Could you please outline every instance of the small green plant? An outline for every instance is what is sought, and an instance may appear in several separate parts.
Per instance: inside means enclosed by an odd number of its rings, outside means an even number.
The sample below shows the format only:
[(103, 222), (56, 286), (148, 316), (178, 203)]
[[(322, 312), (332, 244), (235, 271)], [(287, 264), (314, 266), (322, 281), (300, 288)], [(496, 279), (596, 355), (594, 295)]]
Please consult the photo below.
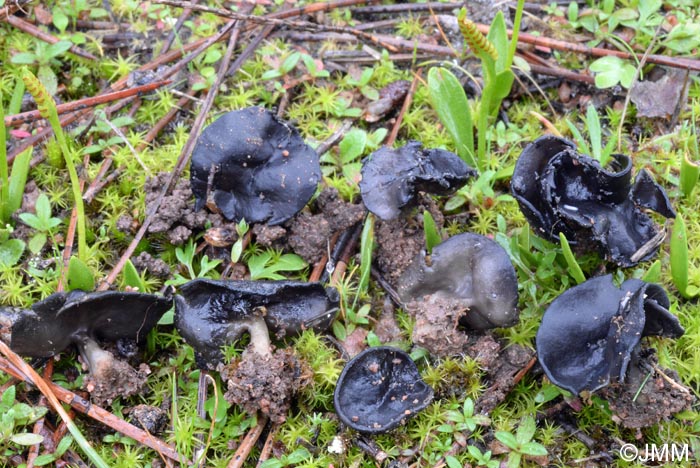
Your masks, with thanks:
[(48, 44), (42, 41), (36, 41), (35, 52), (24, 52), (15, 54), (11, 59), (12, 64), (25, 65), (33, 65), (38, 67), (37, 74), (38, 79), (51, 95), (55, 94), (58, 86), (57, 76), (52, 69), (52, 65), (57, 66), (62, 65), (56, 58), (65, 53), (72, 45), (71, 41), (62, 40), (53, 44)]
[[(33, 147), (29, 148), (18, 155), (13, 163), (11, 175), (9, 174), (7, 162), (6, 129), (4, 122), (4, 110), (0, 99), (0, 223), (4, 224), (10, 222), (10, 217), (16, 210), (20, 208), (29, 170)], [(24, 89), (24, 86), (17, 85), (15, 89), (19, 88)]]
[(9, 387), (5, 390), (0, 398), (0, 443), (2, 447), (3, 458), (8, 456), (14, 453), (11, 443), (19, 445), (30, 446), (43, 442), (43, 436), (29, 432), (20, 432), (19, 429), (32, 423), (43, 416), (47, 411), (47, 407), (33, 407), (26, 404), (15, 401), (16, 391), (15, 385)]
[(361, 235), (360, 256), (361, 260), (360, 271), (360, 280), (358, 286), (358, 292), (352, 307), (355, 308), (357, 301), (367, 290), (371, 273), (373, 250), (375, 246), (374, 233), (375, 219), (373, 214), (369, 213), (366, 218)]
[(92, 291), (95, 286), (95, 280), (92, 272), (85, 263), (77, 257), (71, 256), (69, 263), (67, 277), (67, 290), (75, 290)]
[(533, 416), (526, 416), (521, 421), (515, 435), (506, 431), (495, 431), (495, 438), (504, 445), (510, 453), (509, 453), (506, 465), (507, 468), (516, 468), (520, 466), (523, 457), (543, 457), (547, 455), (547, 449), (541, 444), (532, 441), (536, 428), (536, 424)]
[(237, 263), (240, 259), (242, 255), (243, 251), (243, 242), (245, 236), (249, 230), (249, 226), (244, 218), (236, 225), (236, 232), (238, 236), (237, 241), (233, 244), (230, 255), (232, 263)]
[(477, 466), (484, 466), (487, 468), (497, 468), (500, 466), (500, 462), (498, 460), (492, 459), (492, 452), (489, 450), (483, 453), (481, 452), (479, 448), (473, 445), (469, 445), (467, 448), (469, 455), (473, 459)]
[(424, 234), (426, 246), (426, 251), (428, 255), (432, 254), (432, 251), (435, 246), (442, 242), (442, 238), (434, 220), (432, 216), (429, 211), (425, 210), (423, 214), (423, 218)]
[(269, 459), (262, 463), (261, 468), (283, 468), (292, 465), (298, 464), (311, 457), (311, 453), (304, 447), (300, 447), (292, 452), (277, 458)]
[(470, 433), (474, 432), (478, 426), (488, 426), (491, 422), (490, 418), (485, 415), (478, 414), (474, 415), (474, 401), (470, 398), (466, 398), (460, 411), (452, 410), (447, 412), (447, 419), (455, 424), (445, 424), (437, 428), (441, 432), (451, 433), (468, 431)]
[(22, 79), (27, 89), (37, 103), (38, 109), (42, 117), (48, 120), (53, 130), (62, 152), (69, 174), (73, 193), (74, 203), (77, 214), (78, 250), (78, 256), (81, 260), (85, 260), (87, 254), (86, 233), (85, 216), (80, 183), (76, 168), (73, 162), (73, 153), (69, 150), (64, 133), (59, 120), (55, 102), (47, 90), (35, 76), (26, 68), (22, 70)]
[(568, 267), (569, 272), (576, 282), (578, 284), (584, 283), (586, 279), (582, 270), (575, 257), (567, 239), (564, 233), (560, 232), (559, 237), (563, 254)]
[(207, 277), (221, 262), (221, 260), (210, 260), (206, 254), (201, 258), (197, 269), (195, 266), (196, 246), (194, 241), (191, 237), (185, 246), (176, 248), (175, 253), (177, 259), (180, 263), (180, 269), (184, 268), (186, 275), (181, 272), (176, 273), (173, 278), (167, 281), (165, 285), (178, 286), (196, 278), (200, 278)]
[(586, 116), (584, 121), (590, 141), (590, 146), (581, 133), (572, 122), (567, 119), (566, 123), (582, 153), (591, 155), (595, 159), (604, 167), (609, 163), (617, 143), (617, 135), (613, 133), (604, 147), (602, 144), (602, 128), (598, 114), (594, 106), (589, 104), (586, 112)]
[(373, 151), (378, 148), (386, 137), (388, 130), (381, 128), (369, 133), (361, 129), (353, 128), (345, 134), (338, 146), (338, 154), (336, 155), (331, 152), (325, 153), (321, 158), (321, 163), (324, 163), (323, 170), (324, 174), (328, 175), (334, 172), (343, 175), (348, 185), (352, 187), (356, 190), (360, 177), (360, 171), (362, 166), (361, 157), (368, 152)]
[(680, 172), (679, 184), (682, 195), (687, 198), (691, 195), (697, 183), (700, 176), (700, 166), (697, 161), (700, 161), (700, 151), (697, 132), (696, 121), (695, 107), (692, 108), (691, 120), (689, 124), (692, 128), (689, 136), (685, 139), (684, 146), (684, 154), (682, 157)]
[(686, 225), (682, 215), (678, 213), (675, 219), (671, 233), (670, 248), (670, 260), (672, 281), (682, 296), (686, 298), (691, 298), (700, 294), (700, 288), (695, 284), (690, 284), (689, 275), (689, 264)]
[(248, 259), (248, 265), (251, 280), (267, 279), (274, 280), (281, 280), (286, 278), (278, 272), (293, 272), (302, 270), (308, 265), (302, 258), (295, 254), (283, 254), (273, 249), (269, 249), (261, 253), (253, 255)]
[(358, 326), (370, 324), (368, 318), (371, 311), (371, 307), (369, 304), (365, 304), (356, 311), (351, 308), (345, 309), (345, 320), (343, 324), (340, 319), (333, 322), (332, 328), (337, 339), (344, 341)]
[(61, 219), (52, 216), (52, 210), (50, 202), (46, 194), (43, 193), (37, 198), (35, 206), (36, 214), (30, 213), (23, 213), (19, 214), (20, 220), (25, 224), (33, 228), (36, 232), (28, 244), (30, 251), (35, 254), (39, 253), (47, 242), (48, 236), (53, 236), (54, 228), (61, 224)]
[(589, 65), (589, 69), (595, 73), (595, 86), (602, 89), (610, 88), (619, 84), (626, 89), (630, 88), (635, 77), (636, 72), (636, 68), (627, 61), (615, 56), (605, 56), (597, 59)]
[(477, 147), (475, 152), (473, 136), (473, 120), (470, 107), (464, 90), (455, 76), (446, 68), (432, 68), (428, 75), (428, 89), (431, 103), (444, 125), (455, 141), (457, 152), (466, 162), (481, 171), (486, 169), (489, 163), (486, 155), (488, 147), (488, 125), (499, 109), (502, 101), (510, 92), (514, 78), (511, 68), (515, 54), (518, 32), (525, 2), (518, 0), (512, 40), (508, 43), (505, 20), (501, 11), (496, 15), (489, 29), (488, 36), (484, 36), (473, 22), (467, 18), (466, 9), (462, 9), (458, 17), (458, 22), (462, 35), (472, 51), (481, 61), (483, 73), (483, 86), (476, 119)]
[(8, 224), (4, 228), (0, 229), (0, 266), (5, 267), (10, 267), (15, 265), (20, 259), (25, 249), (26, 245), (24, 241), (20, 239), (12, 239), (9, 237), (13, 230), (12, 226)]

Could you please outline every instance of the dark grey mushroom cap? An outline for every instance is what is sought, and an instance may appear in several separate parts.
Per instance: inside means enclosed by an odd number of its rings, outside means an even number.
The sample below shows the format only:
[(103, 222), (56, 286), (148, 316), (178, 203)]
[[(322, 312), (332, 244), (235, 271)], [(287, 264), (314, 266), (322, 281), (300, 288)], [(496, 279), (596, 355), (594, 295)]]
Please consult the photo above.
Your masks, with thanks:
[(424, 408), (433, 400), (433, 390), (422, 379), (415, 364), (408, 354), (399, 349), (390, 347), (375, 347), (366, 349), (346, 364), (337, 382), (334, 394), (334, 406), (340, 420), (347, 426), (362, 433), (374, 434), (389, 431)]
[(232, 281), (196, 279), (180, 287), (175, 299), (175, 326), (186, 342), (194, 348), (198, 365), (203, 368), (214, 369), (223, 357), (220, 347), (230, 344), (240, 337), (241, 330), (234, 326), (236, 322), (247, 319), (263, 308), (262, 315), (270, 332), (279, 339), (297, 335), (307, 328), (325, 332), (336, 316), (339, 299), (337, 291), (332, 288), (325, 288), (319, 283), (288, 281)]
[(652, 219), (640, 208), (649, 208), (666, 217), (674, 217), (675, 213), (663, 188), (655, 183), (647, 171), (641, 170), (632, 184), (632, 165), (629, 157), (622, 155), (614, 155), (609, 170), (601, 167), (598, 161), (578, 153), (572, 142), (553, 136), (544, 136), (529, 144), (523, 151), (516, 164), (511, 184), (511, 190), (525, 216), (535, 232), (548, 240), (558, 242), (560, 233), (564, 233), (568, 240), (580, 250), (587, 250), (591, 242), (608, 259), (622, 266), (631, 266), (642, 260), (650, 259), (657, 250), (653, 248), (640, 258), (635, 258), (635, 254), (658, 234)]
[(217, 207), (227, 219), (237, 221), (244, 219), (250, 223), (266, 222), (271, 225), (280, 224), (289, 219), (304, 207), (313, 195), (321, 178), (319, 158), (316, 152), (305, 143), (297, 130), (268, 111), (259, 107), (251, 107), (224, 114), (202, 132), (193, 151), (191, 163), (191, 185), (196, 201), (195, 208), (200, 209), (206, 205), (209, 195)]
[(555, 299), (544, 314), (536, 339), (538, 358), (545, 372), (553, 383), (576, 394), (584, 390), (594, 391), (609, 384), (613, 380), (624, 382), (629, 363), (643, 336), (656, 335), (678, 338), (684, 331), (677, 318), (668, 311), (669, 302), (666, 293), (660, 286), (637, 280), (628, 280), (619, 288), (612, 283), (612, 274), (591, 279), (568, 290)]
[(363, 202), (369, 211), (384, 220), (396, 219), (401, 214), (401, 210), (412, 205), (420, 191), (441, 195), (448, 195), (464, 185), (476, 172), (454, 153), (439, 149), (423, 149), (421, 142), (412, 141), (398, 149), (383, 147), (373, 153), (363, 160), (362, 175), (360, 186)]
[(82, 344), (86, 338), (112, 342), (122, 339), (132, 339), (141, 343), (166, 311), (172, 307), (172, 297), (140, 293), (109, 291), (88, 293), (76, 290), (68, 293), (56, 293), (37, 303), (30, 309), (0, 308), (0, 322), (3, 326), (3, 338), (14, 351), (21, 355), (35, 357), (51, 357), (61, 352), (71, 344)]
[(513, 326), (518, 320), (518, 290), (517, 275), (508, 255), (504, 249), (494, 241), (486, 237), (472, 233), (464, 233), (452, 237), (434, 247), (428, 263), (424, 252), (411, 264), (398, 281), (398, 292), (403, 302), (418, 300), (427, 295), (436, 294), (460, 300), (469, 311), (464, 319), (466, 325), (473, 329), (483, 329)]

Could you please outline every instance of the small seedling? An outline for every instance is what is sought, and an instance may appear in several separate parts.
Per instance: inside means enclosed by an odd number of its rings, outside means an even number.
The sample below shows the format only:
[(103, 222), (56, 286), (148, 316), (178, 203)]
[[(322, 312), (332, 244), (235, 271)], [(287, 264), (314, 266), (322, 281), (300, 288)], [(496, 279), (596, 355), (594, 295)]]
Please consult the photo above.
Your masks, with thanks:
[(66, 52), (72, 45), (71, 41), (62, 40), (53, 44), (48, 44), (41, 41), (36, 41), (36, 47), (34, 52), (24, 52), (15, 54), (11, 59), (12, 64), (27, 65), (34, 65), (38, 67), (37, 75), (39, 80), (51, 95), (55, 94), (58, 86), (58, 80), (56, 75), (52, 69), (52, 65), (60, 65), (60, 63), (56, 58)]
[(24, 241), (20, 239), (10, 239), (9, 236), (14, 229), (8, 223), (4, 229), (0, 229), (0, 266), (5, 267), (10, 267), (15, 265), (20, 259), (25, 249), (26, 245)]
[(249, 226), (244, 218), (236, 225), (236, 232), (238, 236), (237, 241), (233, 244), (230, 255), (232, 263), (237, 263), (241, 258), (243, 251), (243, 243), (245, 235), (249, 232)]
[(7, 456), (13, 452), (10, 443), (27, 446), (35, 445), (43, 441), (43, 436), (29, 432), (23, 432), (19, 431), (20, 428), (30, 424), (43, 416), (47, 411), (47, 407), (32, 407), (24, 403), (15, 401), (16, 389), (14, 385), (9, 387), (5, 390), (0, 398), (0, 447), (2, 447), (2, 455)]
[(274, 280), (281, 280), (286, 278), (277, 272), (293, 272), (302, 270), (308, 265), (302, 258), (295, 254), (281, 254), (280, 252), (270, 249), (259, 254), (253, 255), (248, 259), (248, 266), (250, 273), (251, 280), (267, 279)]
[(70, 291), (75, 290), (92, 291), (95, 286), (95, 280), (92, 272), (85, 263), (81, 261), (78, 257), (72, 256), (69, 262), (67, 278), (67, 289)]
[(559, 238), (562, 249), (562, 252), (567, 264), (569, 272), (578, 285), (586, 281), (585, 276), (582, 270), (575, 257), (567, 239), (564, 233), (560, 232), (559, 234)]
[(424, 236), (425, 237), (426, 251), (429, 256), (432, 252), (433, 248), (437, 245), (442, 242), (442, 238), (440, 233), (432, 216), (429, 211), (425, 210), (423, 214)]
[(221, 262), (221, 260), (210, 260), (206, 254), (200, 259), (199, 268), (196, 269), (194, 261), (196, 253), (196, 245), (191, 237), (185, 246), (176, 248), (175, 254), (182, 267), (186, 269), (187, 277), (180, 272), (176, 273), (174, 277), (166, 282), (166, 285), (179, 286), (193, 279), (207, 277)]
[(40, 252), (46, 243), (48, 236), (52, 236), (54, 228), (61, 224), (61, 219), (52, 216), (52, 210), (50, 202), (46, 194), (42, 193), (37, 199), (35, 204), (36, 214), (28, 213), (22, 213), (18, 216), (22, 222), (36, 230), (37, 232), (29, 242), (29, 248), (32, 253), (36, 254)]
[(497, 468), (500, 466), (500, 462), (498, 460), (492, 459), (492, 452), (489, 450), (483, 453), (477, 447), (473, 445), (469, 445), (467, 449), (469, 454), (473, 459), (476, 462), (477, 466), (484, 466), (487, 468)]
[(467, 398), (464, 402), (461, 411), (450, 410), (447, 414), (447, 419), (455, 424), (445, 424), (438, 427), (438, 431), (451, 433), (468, 431), (470, 433), (474, 432), (478, 426), (488, 426), (491, 422), (490, 418), (485, 415), (478, 414), (474, 415), (474, 403), (471, 398)]
[(565, 121), (582, 153), (590, 155), (600, 163), (602, 167), (606, 166), (610, 160), (613, 152), (617, 143), (617, 135), (613, 133), (604, 148), (602, 144), (602, 130), (600, 120), (597, 111), (593, 105), (589, 105), (587, 109), (586, 116), (584, 121), (590, 140), (590, 147), (579, 130), (568, 119)]
[(516, 468), (520, 466), (523, 457), (542, 457), (547, 456), (547, 449), (541, 444), (532, 441), (536, 428), (536, 424), (533, 416), (526, 416), (521, 421), (515, 435), (506, 431), (495, 431), (495, 438), (502, 443), (510, 452), (506, 464), (506, 468)]
[(681, 163), (679, 183), (681, 192), (685, 198), (690, 196), (697, 183), (700, 176), (700, 166), (698, 162), (700, 159), (700, 150), (698, 142), (697, 128), (695, 124), (696, 120), (695, 108), (693, 106), (691, 122), (692, 130), (690, 136), (685, 139), (684, 152)]

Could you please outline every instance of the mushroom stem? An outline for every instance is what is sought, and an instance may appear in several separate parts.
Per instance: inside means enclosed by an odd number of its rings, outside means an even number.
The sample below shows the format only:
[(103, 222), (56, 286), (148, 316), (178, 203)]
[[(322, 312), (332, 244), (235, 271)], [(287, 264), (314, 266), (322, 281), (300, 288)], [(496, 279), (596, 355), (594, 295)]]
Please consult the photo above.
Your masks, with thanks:
[(239, 338), (246, 330), (250, 336), (250, 344), (253, 351), (262, 356), (271, 356), (271, 343), (268, 328), (263, 317), (259, 315), (255, 315), (228, 325), (227, 341), (232, 342)]
[(99, 344), (93, 339), (87, 336), (80, 345), (79, 343), (79, 350), (81, 355), (86, 363), (91, 374), (96, 375), (98, 374), (100, 369), (112, 365), (115, 359), (112, 353), (101, 348)]

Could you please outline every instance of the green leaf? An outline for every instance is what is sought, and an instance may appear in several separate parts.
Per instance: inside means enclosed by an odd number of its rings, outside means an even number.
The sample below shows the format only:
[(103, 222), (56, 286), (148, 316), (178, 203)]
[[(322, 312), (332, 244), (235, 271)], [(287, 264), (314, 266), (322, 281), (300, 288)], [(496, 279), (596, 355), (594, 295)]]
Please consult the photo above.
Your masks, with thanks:
[(68, 450), (73, 442), (73, 438), (69, 435), (66, 435), (61, 441), (58, 445), (54, 453), (55, 455), (60, 457), (61, 456)]
[(129, 258), (124, 266), (122, 274), (123, 274), (124, 282), (125, 285), (130, 287), (135, 288), (140, 292), (146, 292), (145, 286), (137, 270)]
[(74, 290), (79, 289), (85, 291), (91, 291), (94, 289), (95, 283), (94, 277), (91, 271), (84, 262), (75, 256), (70, 257), (67, 279), (67, 290)]
[(518, 452), (511, 452), (508, 457), (506, 464), (506, 468), (519, 468), (520, 466), (522, 455)]
[(12, 170), (9, 181), (9, 196), (7, 204), (8, 216), (15, 212), (20, 208), (28, 175), (31, 160), (33, 151), (33, 146), (28, 148), (16, 157), (12, 166)]
[(510, 72), (508, 63), (509, 43), (507, 36), (506, 25), (503, 12), (499, 9), (489, 28), (487, 38), (494, 46), (498, 54), (498, 58), (495, 64), (497, 73), (505, 71)]
[(335, 320), (332, 324), (332, 328), (334, 335), (338, 340), (343, 341), (347, 338), (347, 334), (344, 326), (339, 320)]
[(38, 434), (28, 433), (20, 433), (16, 434), (13, 434), (10, 439), (13, 442), (20, 445), (29, 446), (35, 445), (40, 443), (44, 440), (43, 436)]
[(69, 50), (73, 44), (67, 40), (62, 40), (50, 45), (46, 48), (45, 55), (46, 58), (53, 58), (58, 56)]
[(576, 259), (573, 253), (564, 233), (559, 232), (559, 237), (562, 249), (563, 254), (567, 264), (570, 274), (578, 284), (582, 283), (586, 280), (581, 268)]
[(18, 53), (12, 56), (10, 62), (14, 64), (25, 65), (30, 65), (34, 64), (38, 61), (37, 56), (33, 53), (23, 52), (25, 53)]
[(655, 260), (642, 277), (643, 281), (651, 283), (656, 283), (660, 282), (661, 272), (661, 263), (659, 260)]
[(457, 153), (463, 160), (472, 166), (478, 168), (474, 155), (474, 138), (473, 134), (474, 128), (470, 107), (465, 92), (458, 79), (447, 69), (439, 67), (432, 67), (428, 74), (428, 91), (431, 104), (443, 124), (455, 142)]
[(57, 458), (58, 456), (54, 454), (44, 454), (37, 456), (34, 461), (34, 466), (44, 466), (49, 464), (53, 462), (58, 459)]
[(442, 239), (434, 220), (432, 216), (429, 211), (425, 210), (423, 214), (423, 223), (425, 240), (426, 246), (426, 250), (429, 256), (431, 254), (434, 247), (442, 242)]
[(511, 70), (505, 70), (495, 75), (493, 86), (492, 107), (489, 112), (498, 111), (495, 108), (497, 104), (499, 105), (502, 100), (509, 95), (514, 81), (515, 75)]
[(54, 26), (62, 33), (65, 32), (66, 27), (67, 27), (69, 22), (68, 18), (63, 11), (59, 8), (54, 8), (52, 14), (52, 18)]
[(520, 448), (520, 452), (525, 455), (534, 456), (546, 456), (548, 453), (546, 448), (542, 445), (538, 443), (534, 442), (529, 442), (522, 444)]
[(691, 298), (697, 295), (699, 291), (697, 287), (689, 285), (689, 276), (688, 271), (689, 267), (687, 238), (686, 231), (686, 226), (682, 216), (679, 212), (676, 217), (673, 225), (670, 243), (670, 257), (672, 281), (682, 296), (686, 298)]
[(588, 145), (586, 140), (576, 126), (570, 121), (566, 118), (565, 122), (571, 132), (574, 139), (581, 152), (585, 154), (591, 154), (591, 150)]
[(626, 88), (630, 87), (636, 71), (635, 67), (618, 57), (612, 56), (606, 56), (598, 59), (591, 63), (590, 70), (596, 73), (595, 79), (595, 83), (598, 88), (608, 88), (614, 86), (619, 83)]
[(358, 287), (358, 292), (356, 299), (362, 295), (366, 290), (368, 285), (371, 272), (372, 259), (374, 246), (374, 216), (370, 213), (366, 217), (361, 236), (360, 254), (361, 258), (360, 273), (360, 279)]
[(666, 47), (680, 53), (688, 53), (700, 45), (700, 24), (689, 22), (679, 22), (668, 34), (664, 43)]
[(0, 244), (0, 265), (7, 267), (15, 265), (20, 259), (25, 248), (25, 242), (19, 239), (10, 239)]
[(681, 192), (685, 198), (690, 196), (698, 181), (700, 174), (700, 165), (689, 160), (687, 154), (685, 154), (681, 163), (679, 184)]
[(58, 83), (58, 79), (56, 75), (53, 71), (50, 66), (45, 65), (41, 65), (38, 70), (36, 75), (40, 82), (46, 89), (51, 96), (55, 95), (57, 91)]
[(562, 392), (560, 388), (554, 385), (548, 384), (543, 386), (540, 390), (535, 396), (534, 401), (539, 404), (545, 403), (553, 400), (562, 394)]
[(0, 397), (0, 402), (3, 406), (7, 408), (11, 407), (15, 400), (16, 394), (16, 387), (13, 385), (6, 389), (3, 393), (1, 399)]
[(338, 146), (340, 153), (342, 163), (346, 164), (354, 161), (364, 153), (367, 142), (368, 135), (364, 130), (358, 129), (351, 129), (345, 136)]
[(462, 468), (463, 466), (461, 462), (458, 459), (451, 455), (447, 455), (445, 458), (445, 462), (448, 467), (449, 468)]
[(593, 158), (602, 163), (602, 138), (600, 121), (595, 107), (591, 104), (589, 104), (587, 109), (586, 116), (587, 128), (588, 130), (592, 153)]
[(536, 429), (536, 422), (532, 416), (525, 416), (521, 421), (515, 436), (520, 446), (532, 440)]
[(513, 434), (505, 431), (497, 431), (493, 434), (499, 441), (508, 447), (514, 450), (518, 448), (518, 442)]
[(47, 241), (47, 237), (45, 233), (41, 232), (34, 235), (30, 240), (28, 244), (28, 247), (31, 253), (37, 255), (42, 249)]

